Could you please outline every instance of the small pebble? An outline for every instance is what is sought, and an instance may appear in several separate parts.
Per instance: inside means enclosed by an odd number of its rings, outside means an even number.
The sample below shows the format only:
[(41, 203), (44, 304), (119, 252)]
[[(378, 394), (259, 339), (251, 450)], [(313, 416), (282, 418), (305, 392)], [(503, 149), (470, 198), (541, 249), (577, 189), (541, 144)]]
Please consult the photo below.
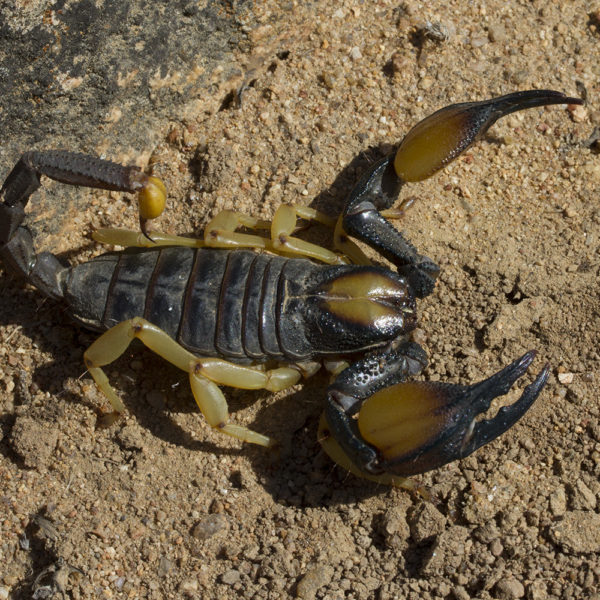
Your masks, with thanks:
[(521, 598), (525, 595), (525, 590), (523, 584), (514, 578), (507, 579), (503, 579), (496, 584), (496, 595), (499, 600), (509, 600)]
[(359, 48), (355, 46), (355, 47), (352, 48), (350, 52), (350, 56), (352, 60), (359, 60), (362, 58), (362, 54)]
[(491, 542), (490, 547), (490, 552), (496, 557), (501, 555), (503, 551), (503, 546), (499, 539), (496, 539)]
[(585, 122), (588, 116), (588, 112), (584, 106), (578, 105), (569, 105), (569, 112), (570, 110), (572, 120), (576, 123), (580, 123)]
[(221, 531), (227, 528), (228, 523), (226, 517), (221, 514), (217, 513), (215, 514), (210, 514), (201, 519), (192, 529), (192, 536), (199, 540), (204, 541), (212, 537)]
[(193, 597), (198, 590), (198, 582), (195, 578), (191, 580), (186, 580), (182, 581), (179, 588), (180, 592), (186, 596)]
[(546, 600), (548, 597), (548, 592), (546, 582), (542, 580), (534, 580), (528, 587), (528, 596), (527, 596), (529, 600)]
[(457, 586), (453, 588), (452, 593), (455, 600), (470, 600), (471, 596), (463, 586)]
[(167, 558), (163, 556), (161, 557), (159, 562), (158, 573), (159, 577), (164, 578), (172, 569), (174, 565), (172, 561)]
[(507, 35), (505, 27), (501, 24), (491, 24), (488, 29), (488, 36), (490, 41), (495, 43), (502, 42), (506, 41)]
[(590, 510), (595, 510), (597, 502), (595, 494), (592, 491), (581, 479), (577, 479), (575, 486), (575, 495), (573, 508), (580, 508)]
[(567, 372), (563, 373), (559, 373), (558, 375), (558, 379), (561, 384), (566, 385), (572, 384), (574, 379), (574, 374), (571, 372)]
[(553, 516), (558, 517), (564, 515), (566, 511), (567, 501), (565, 489), (561, 486), (556, 489), (550, 496), (549, 503), (551, 512)]
[(308, 570), (301, 579), (297, 586), (297, 597), (306, 600), (310, 600), (314, 599), (318, 590), (323, 586), (330, 581), (334, 573), (333, 567), (326, 565), (320, 565)]
[(240, 581), (241, 576), (240, 572), (234, 569), (232, 569), (222, 574), (221, 579), (222, 583), (229, 585), (233, 585)]

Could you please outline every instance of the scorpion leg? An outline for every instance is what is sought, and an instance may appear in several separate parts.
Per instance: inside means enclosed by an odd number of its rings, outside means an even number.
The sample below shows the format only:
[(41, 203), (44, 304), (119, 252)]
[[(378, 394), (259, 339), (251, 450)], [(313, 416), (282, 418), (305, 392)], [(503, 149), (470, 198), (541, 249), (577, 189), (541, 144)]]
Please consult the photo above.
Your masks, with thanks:
[(498, 119), (518, 110), (554, 104), (582, 104), (581, 99), (568, 97), (561, 93), (547, 90), (531, 90), (511, 94), (485, 101), (456, 104), (443, 108), (420, 122), (407, 134), (395, 153), (374, 164), (353, 189), (338, 222), (335, 239), (336, 246), (344, 248), (344, 235), (349, 234), (373, 247), (397, 266), (399, 272), (408, 278), (417, 296), (422, 297), (431, 294), (439, 268), (429, 259), (418, 254), (415, 248), (389, 222), (382, 214), (394, 204), (404, 183), (420, 181), (427, 178), (451, 162), (487, 131)]
[[(272, 222), (260, 220), (238, 212), (225, 210), (218, 214), (207, 226), (205, 230), (204, 241), (206, 246), (221, 248), (261, 248), (279, 254), (308, 257), (331, 264), (339, 264), (343, 262), (340, 256), (324, 248), (291, 236), (296, 228), (296, 219), (299, 217), (320, 222), (331, 227), (335, 224), (334, 220), (309, 207), (282, 205), (276, 211)], [(241, 226), (253, 229), (271, 229), (271, 239), (264, 237), (237, 232), (236, 229)]]
[[(545, 385), (550, 367), (545, 367), (525, 389), (517, 401), (500, 409), (495, 417), (487, 420), (476, 421), (477, 417), (488, 410), (493, 399), (509, 392), (513, 384), (525, 373), (535, 357), (535, 352), (530, 351), (488, 379), (470, 386), (457, 385), (438, 382), (400, 382), (410, 373), (402, 362), (394, 364), (400, 357), (394, 354), (383, 357), (387, 362), (375, 372), (368, 363), (355, 365), (343, 372), (330, 388), (325, 416), (330, 430), (335, 439), (329, 443), (333, 450), (326, 449), (338, 463), (340, 456), (360, 471), (371, 475), (390, 474), (404, 477), (426, 472), (465, 457), (502, 434), (515, 424), (531, 406)], [(388, 371), (389, 367), (399, 369), (395, 379)], [(350, 418), (358, 412), (358, 419)]]
[(270, 249), (270, 243), (268, 238), (236, 232), (237, 227), (243, 226), (252, 229), (269, 229), (270, 222), (259, 220), (239, 212), (224, 210), (208, 223), (203, 239), (167, 234), (153, 231), (151, 239), (134, 231), (122, 229), (105, 228), (95, 231), (91, 236), (98, 242), (129, 247), (181, 246), (198, 248), (202, 247), (225, 248), (255, 248)]
[(153, 231), (151, 233), (151, 238), (145, 233), (126, 229), (114, 228), (100, 228), (92, 233), (92, 238), (99, 243), (125, 247), (134, 247), (151, 248), (159, 246), (183, 246), (197, 248), (204, 247), (205, 245), (203, 240), (196, 238), (192, 238)]
[[(347, 264), (346, 260), (338, 254), (319, 246), (293, 236), (297, 223), (297, 218), (301, 218), (311, 221), (316, 221), (329, 227), (335, 227), (335, 220), (320, 212), (310, 207), (287, 205), (282, 205), (276, 211), (272, 222), (259, 220), (241, 213), (230, 211), (224, 211), (218, 214), (207, 226), (205, 231), (204, 242), (206, 246), (222, 248), (238, 248), (242, 247), (267, 249), (272, 252), (288, 256), (307, 257), (329, 264)], [(271, 235), (270, 239), (259, 236), (245, 234), (235, 231), (240, 225), (252, 229), (271, 229)]]
[(309, 207), (282, 205), (276, 211), (273, 220), (271, 231), (271, 242), (274, 251), (289, 256), (308, 257), (331, 265), (347, 264), (347, 260), (342, 256), (325, 248), (298, 238), (292, 235), (296, 227), (297, 218), (301, 217), (310, 220), (315, 220), (333, 228), (335, 220)]
[[(316, 221), (331, 227), (335, 226), (335, 220), (309, 207), (282, 205), (276, 212), (272, 222), (261, 220), (239, 212), (227, 210), (221, 212), (206, 225), (204, 239), (192, 238), (162, 233), (153, 231), (151, 240), (146, 235), (130, 230), (106, 228), (95, 231), (91, 236), (98, 242), (129, 247), (176, 246), (221, 248), (230, 249), (248, 248), (263, 249), (279, 254), (308, 257), (330, 264), (346, 264), (344, 258), (331, 251), (292, 236), (298, 217)], [(271, 238), (236, 231), (240, 227), (251, 229), (271, 229)]]
[(259, 220), (239, 212), (224, 210), (209, 222), (205, 230), (204, 239), (186, 237), (153, 231), (151, 239), (134, 231), (123, 229), (103, 228), (94, 232), (92, 236), (97, 242), (128, 247), (182, 246), (198, 248), (202, 247), (225, 248), (261, 248), (266, 249), (270, 246), (268, 238), (236, 232), (237, 228), (241, 226), (253, 229), (269, 229), (270, 222)]
[(88, 349), (84, 354), (85, 364), (101, 392), (108, 398), (115, 412), (124, 412), (124, 406), (107, 379), (102, 367), (112, 362), (123, 354), (133, 339), (137, 338), (153, 351), (177, 367), (189, 373), (191, 386), (197, 404), (210, 426), (226, 434), (241, 440), (265, 446), (272, 446), (272, 440), (245, 427), (229, 423), (229, 416), (226, 399), (217, 384), (246, 389), (266, 389), (270, 391), (279, 391), (297, 383), (301, 376), (299, 369), (285, 367), (264, 371), (259, 368), (242, 366), (221, 359), (199, 358), (185, 349), (162, 330), (141, 317), (137, 317), (118, 324), (101, 335)]

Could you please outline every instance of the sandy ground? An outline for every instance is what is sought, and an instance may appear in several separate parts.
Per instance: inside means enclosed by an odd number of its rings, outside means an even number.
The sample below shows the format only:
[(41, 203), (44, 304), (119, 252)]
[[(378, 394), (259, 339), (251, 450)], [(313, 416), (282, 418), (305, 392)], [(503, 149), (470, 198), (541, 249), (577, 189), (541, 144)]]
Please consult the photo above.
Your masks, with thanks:
[[(550, 362), (550, 382), (530, 413), (506, 435), (469, 458), (420, 477), (434, 501), (350, 477), (324, 455), (315, 437), (327, 378), (323, 373), (288, 392), (275, 395), (226, 390), (234, 419), (281, 441), (278, 454), (243, 445), (212, 432), (195, 408), (185, 376), (136, 344), (107, 371), (129, 412), (108, 429), (97, 426), (108, 405), (83, 370), (82, 353), (96, 335), (73, 325), (62, 305), (48, 300), (0, 269), (0, 598), (45, 598), (64, 589), (67, 598), (266, 598), (379, 599), (600, 598), (600, 429), (598, 400), (600, 303), (598, 296), (600, 213), (597, 194), (600, 164), (588, 142), (600, 121), (597, 50), (600, 33), (593, 3), (570, 2), (561, 9), (542, 2), (415, 3), (412, 8), (383, 2), (316, 3), (293, 10), (287, 39), (268, 18), (251, 36), (253, 52), (238, 57), (248, 76), (240, 108), (226, 102), (217, 113), (175, 116), (161, 145), (151, 150), (153, 169), (170, 187), (170, 206), (156, 227), (171, 232), (197, 232), (219, 211), (228, 207), (268, 219), (282, 202), (309, 204), (335, 215), (362, 169), (389, 150), (420, 118), (449, 103), (486, 98), (520, 89), (551, 88), (588, 98), (586, 107), (537, 109), (505, 118), (459, 160), (425, 183), (407, 186), (401, 194), (418, 198), (399, 226), (420, 250), (443, 267), (435, 293), (420, 304), (420, 337), (431, 358), (425, 379), (470, 383), (493, 373), (528, 349), (539, 350), (532, 372)], [(73, 261), (100, 251), (87, 235), (97, 226), (135, 226), (136, 214), (130, 196), (83, 191), (90, 199), (89, 210), (75, 221), (67, 237), (45, 241)], [(311, 227), (308, 239), (326, 240), (328, 232)], [(49, 183), (39, 197), (61, 193), (59, 184)], [(430, 39), (437, 28), (425, 23), (440, 24), (446, 38)], [(31, 220), (44, 220), (33, 203)]]

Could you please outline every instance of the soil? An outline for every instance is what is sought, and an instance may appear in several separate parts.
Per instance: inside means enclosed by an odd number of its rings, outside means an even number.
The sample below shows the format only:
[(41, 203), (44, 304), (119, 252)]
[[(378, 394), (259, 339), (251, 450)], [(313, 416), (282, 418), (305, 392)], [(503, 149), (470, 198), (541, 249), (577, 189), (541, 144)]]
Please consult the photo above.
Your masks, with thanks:
[[(346, 2), (296, 6), (284, 28), (265, 11), (263, 26), (249, 33), (251, 48), (238, 56), (245, 78), (240, 106), (231, 93), (218, 111), (174, 115), (158, 147), (147, 150), (151, 170), (167, 182), (170, 206), (154, 227), (172, 233), (199, 233), (209, 219), (226, 207), (269, 220), (280, 203), (307, 204), (334, 215), (366, 166), (389, 151), (414, 124), (440, 107), (456, 102), (484, 99), (520, 89), (551, 88), (587, 98), (586, 106), (528, 110), (505, 118), (453, 164), (424, 183), (407, 185), (401, 195), (417, 199), (397, 227), (443, 269), (434, 293), (420, 304), (419, 339), (431, 357), (424, 379), (469, 383), (485, 378), (531, 348), (539, 352), (530, 372), (552, 365), (548, 385), (528, 414), (510, 431), (470, 457), (417, 478), (433, 500), (350, 476), (324, 456), (315, 436), (328, 377), (322, 372), (291, 390), (275, 395), (226, 389), (233, 419), (280, 441), (277, 453), (239, 443), (211, 431), (197, 411), (184, 375), (136, 344), (106, 370), (128, 412), (111, 426), (101, 427), (108, 405), (85, 372), (81, 355), (97, 336), (72, 324), (67, 311), (2, 269), (0, 273), (0, 598), (86, 598), (425, 599), (600, 598), (600, 433), (599, 380), (600, 166), (591, 139), (600, 124), (598, 47), (600, 6), (576, 1), (560, 6), (543, 2), (414, 3)], [(101, 252), (88, 233), (99, 226), (136, 227), (136, 208), (129, 195), (80, 190), (89, 200), (88, 210), (71, 221), (66, 234), (38, 241), (73, 262)], [(31, 223), (44, 223), (43, 200), (61, 193), (61, 184), (47, 181), (31, 207)], [(326, 245), (329, 231), (313, 226), (303, 235)]]

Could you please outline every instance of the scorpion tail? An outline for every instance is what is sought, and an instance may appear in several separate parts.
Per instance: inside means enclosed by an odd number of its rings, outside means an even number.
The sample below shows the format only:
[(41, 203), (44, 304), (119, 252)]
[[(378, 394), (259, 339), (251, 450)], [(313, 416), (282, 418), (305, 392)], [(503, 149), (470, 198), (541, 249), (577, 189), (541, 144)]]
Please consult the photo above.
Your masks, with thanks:
[(395, 172), (402, 181), (407, 182), (419, 181), (427, 178), (451, 162), (487, 131), (497, 120), (513, 112), (525, 109), (556, 104), (583, 104), (581, 99), (567, 96), (560, 92), (549, 90), (530, 90), (513, 93), (484, 101), (454, 104), (439, 110), (423, 120), (411, 129), (399, 146), (394, 161)]
[(66, 184), (100, 188), (110, 190), (139, 193), (140, 223), (144, 233), (147, 220), (157, 217), (164, 209), (166, 194), (164, 184), (157, 178), (146, 175), (137, 166), (124, 166), (92, 156), (64, 151), (32, 151), (24, 153), (0, 188), (0, 258), (9, 269), (24, 276), (30, 283), (47, 295), (56, 298), (62, 298), (61, 273), (64, 267), (55, 256), (47, 252), (36, 254), (31, 233), (23, 225), (25, 209), (31, 195), (39, 188), (42, 174)]

